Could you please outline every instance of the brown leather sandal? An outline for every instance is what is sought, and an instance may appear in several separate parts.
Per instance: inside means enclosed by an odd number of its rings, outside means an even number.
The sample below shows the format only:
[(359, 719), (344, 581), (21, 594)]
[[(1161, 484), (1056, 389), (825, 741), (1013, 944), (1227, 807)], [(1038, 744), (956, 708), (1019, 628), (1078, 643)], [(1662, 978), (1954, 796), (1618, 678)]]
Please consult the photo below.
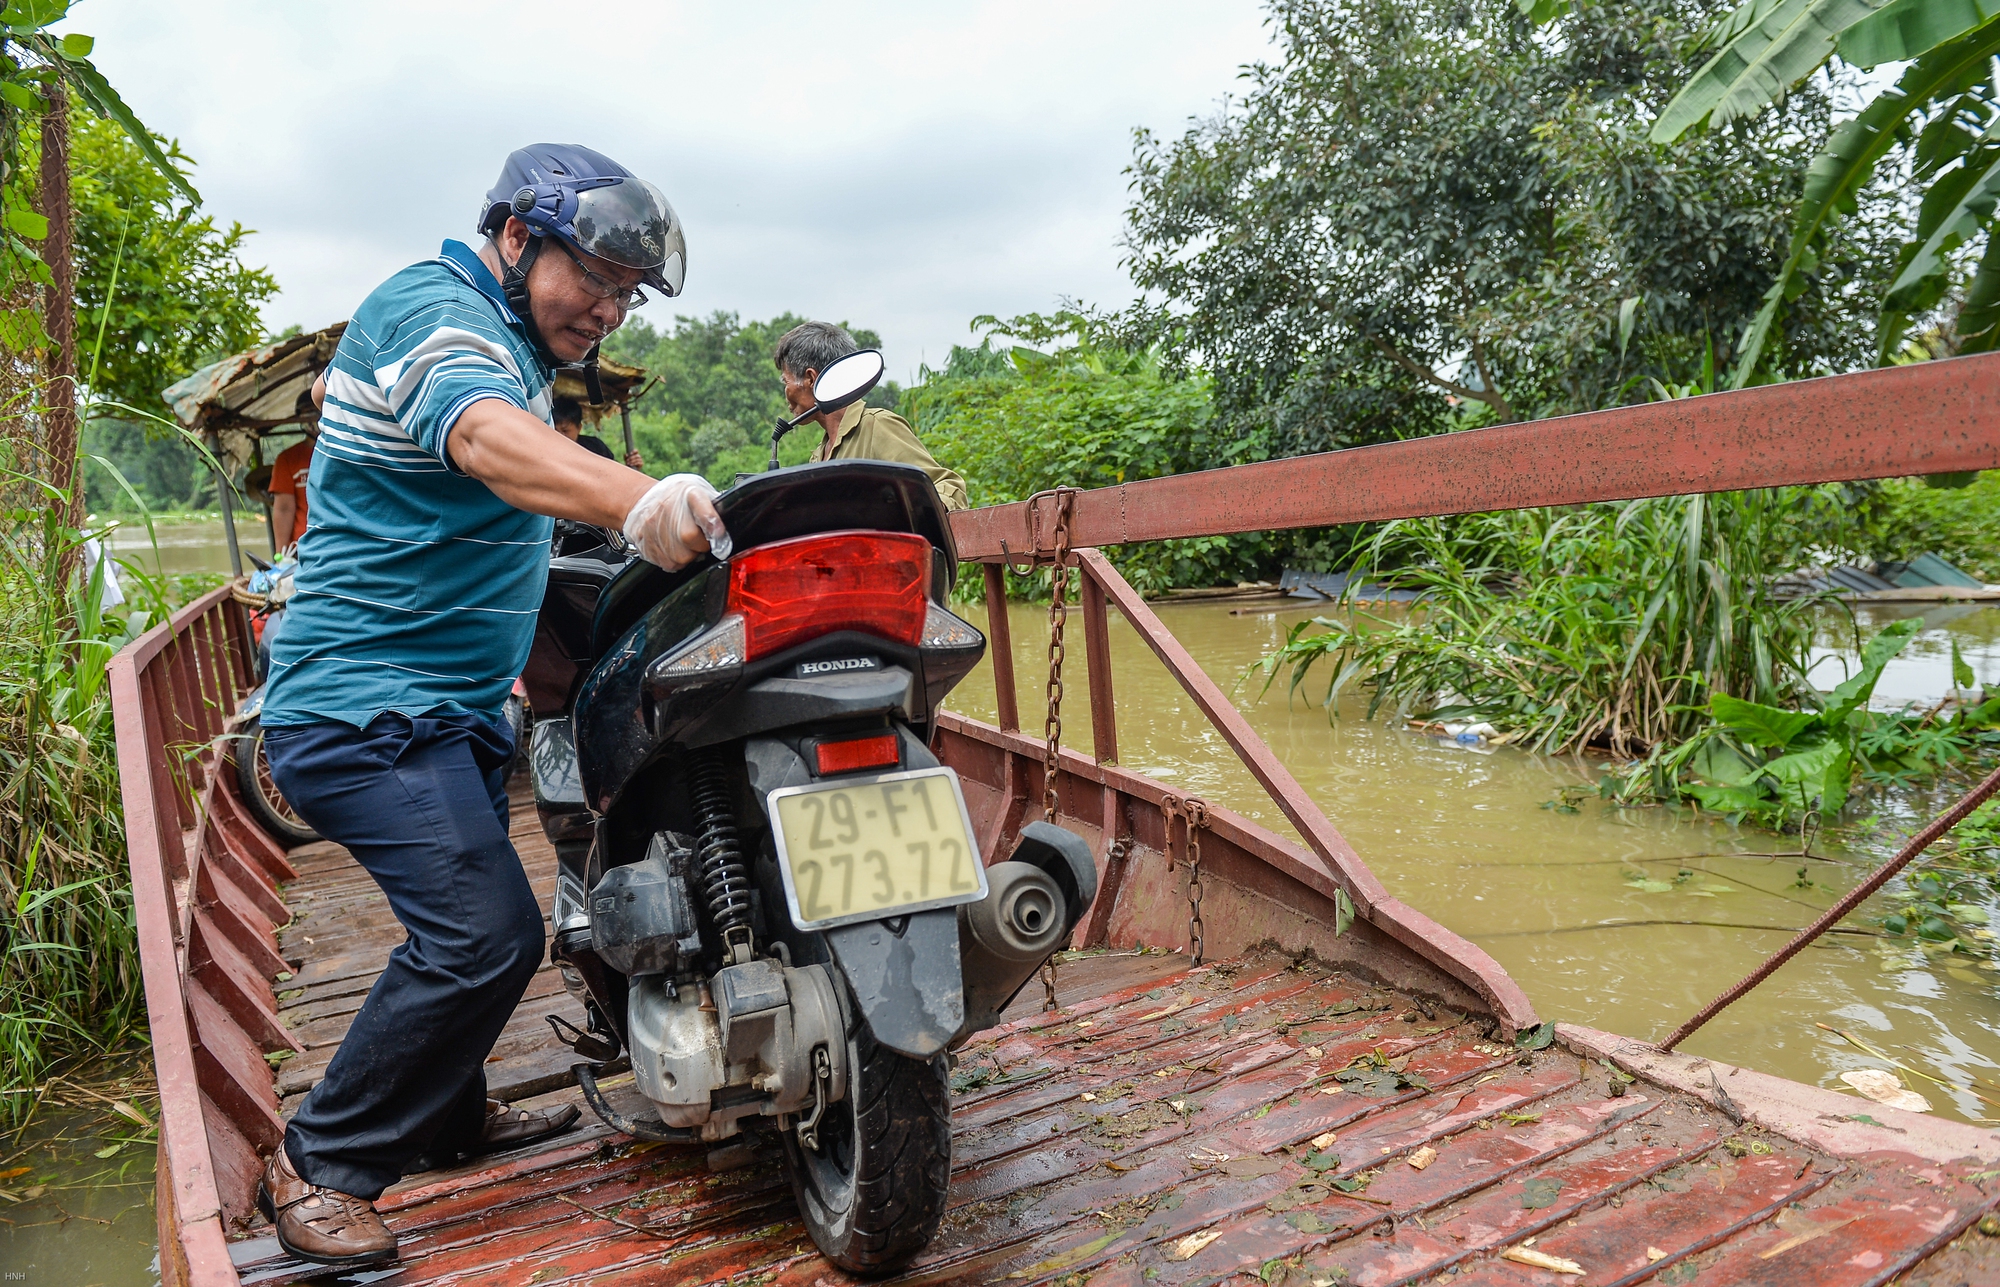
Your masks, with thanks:
[(369, 1200), (310, 1184), (298, 1176), (282, 1143), (273, 1152), (256, 1192), (257, 1207), (274, 1226), (281, 1248), (299, 1259), (334, 1266), (350, 1266), (393, 1260), (397, 1254), (397, 1239)]
[(572, 1129), (580, 1115), (580, 1109), (572, 1104), (545, 1111), (516, 1109), (500, 1101), (489, 1099), (480, 1142), (468, 1155), (479, 1155), (507, 1150)]
[(576, 1105), (565, 1105), (546, 1111), (516, 1109), (500, 1101), (489, 1099), (486, 1103), (487, 1112), (479, 1142), (462, 1151), (428, 1149), (412, 1158), (402, 1170), (405, 1176), (454, 1167), (464, 1159), (512, 1149), (572, 1129), (581, 1114)]

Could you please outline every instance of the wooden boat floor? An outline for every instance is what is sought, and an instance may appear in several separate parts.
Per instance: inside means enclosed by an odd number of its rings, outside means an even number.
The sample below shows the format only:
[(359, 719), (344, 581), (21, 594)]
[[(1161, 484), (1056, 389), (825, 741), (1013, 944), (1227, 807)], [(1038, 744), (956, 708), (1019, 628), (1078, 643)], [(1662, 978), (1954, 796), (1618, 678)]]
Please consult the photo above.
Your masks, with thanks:
[[(1032, 983), (1002, 1026), (967, 1045), (954, 1072), (954, 1158), (949, 1210), (937, 1239), (897, 1281), (1122, 1285), (1253, 1281), (1292, 1284), (1754, 1283), (1882, 1283), (1945, 1247), (1905, 1282), (2000, 1282), (2000, 1241), (1964, 1230), (1990, 1203), (1990, 1178), (1888, 1152), (1841, 1160), (1729, 1119), (1703, 1101), (1623, 1078), (1558, 1046), (1525, 1053), (1490, 1040), (1482, 1022), (1423, 1006), (1312, 961), (1260, 954), (1188, 968), (1185, 957), (1156, 953), (1083, 953), (1062, 963), (1055, 1012)], [(842, 1284), (853, 1281), (819, 1257), (800, 1223), (775, 1145), (754, 1141), (724, 1150), (634, 1142), (585, 1113), (580, 1129), (530, 1149), (404, 1180), (379, 1204), (402, 1239), (400, 1263), (366, 1272), (319, 1270), (284, 1256), (264, 1223), (239, 1231), (233, 1256), (244, 1283), (341, 1282), (504, 1284)], [(287, 1006), (309, 1050), (279, 1072), (289, 1109), (330, 1053), (381, 958), (400, 936), (365, 876), (332, 845), (293, 853), (301, 872), (283, 953), (300, 966)], [(541, 1013), (574, 1011), (544, 972), (530, 990), (493, 1066), (494, 1093), (542, 1104), (575, 1100), (566, 1070), (573, 1056), (548, 1040)], [(517, 807), (515, 839), (539, 888), (553, 865), (527, 807)], [(1525, 1252), (1576, 1264), (1580, 1277), (1501, 1258)]]

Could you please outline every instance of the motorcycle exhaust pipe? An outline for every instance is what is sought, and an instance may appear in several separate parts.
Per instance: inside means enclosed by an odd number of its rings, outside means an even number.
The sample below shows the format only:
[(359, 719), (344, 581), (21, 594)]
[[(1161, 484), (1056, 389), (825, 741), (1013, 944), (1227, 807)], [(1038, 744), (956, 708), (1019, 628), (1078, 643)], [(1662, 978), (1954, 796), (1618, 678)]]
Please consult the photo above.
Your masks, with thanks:
[(959, 906), (959, 933), (966, 1022), (958, 1041), (994, 1025), (1001, 1013), (1053, 953), (1063, 945), (1087, 911), (1096, 894), (1096, 870), (1087, 845), (1078, 835), (1048, 823), (1038, 822), (1025, 826), (1012, 859), (987, 868), (989, 891), (985, 900)]

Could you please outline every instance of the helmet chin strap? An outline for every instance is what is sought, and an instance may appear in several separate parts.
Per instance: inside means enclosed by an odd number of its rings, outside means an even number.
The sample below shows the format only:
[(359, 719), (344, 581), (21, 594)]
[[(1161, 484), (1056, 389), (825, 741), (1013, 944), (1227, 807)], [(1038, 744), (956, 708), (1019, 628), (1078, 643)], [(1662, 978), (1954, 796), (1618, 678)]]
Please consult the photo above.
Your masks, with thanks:
[(599, 354), (600, 344), (594, 344), (579, 363), (567, 364), (551, 351), (534, 318), (527, 284), (528, 276), (542, 248), (543, 237), (531, 235), (516, 262), (506, 267), (501, 283), (503, 294), (510, 308), (522, 322), (529, 338), (541, 360), (551, 370), (573, 366), (582, 374), (591, 406), (601, 406), (605, 401), (600, 377)]
[(551, 369), (564, 365), (551, 351), (540, 331), (534, 317), (528, 287), (528, 277), (542, 247), (542, 237), (531, 235), (516, 261), (506, 267), (501, 283), (504, 298), (511, 309), (522, 322), (528, 337), (543, 363)]

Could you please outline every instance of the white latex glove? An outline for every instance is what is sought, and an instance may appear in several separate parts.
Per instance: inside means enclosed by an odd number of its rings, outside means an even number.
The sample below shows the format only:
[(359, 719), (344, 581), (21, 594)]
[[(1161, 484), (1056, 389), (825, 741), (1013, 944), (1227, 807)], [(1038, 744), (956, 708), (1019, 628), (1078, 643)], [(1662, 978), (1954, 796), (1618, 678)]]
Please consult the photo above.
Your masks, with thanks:
[[(674, 474), (655, 483), (630, 510), (622, 531), (645, 560), (667, 570), (678, 570), (706, 550), (720, 559), (729, 557), (733, 542), (711, 504), (697, 508), (693, 502), (697, 496), (711, 502), (718, 492), (706, 479), (694, 474)], [(704, 544), (690, 544), (689, 536), (706, 539)]]

